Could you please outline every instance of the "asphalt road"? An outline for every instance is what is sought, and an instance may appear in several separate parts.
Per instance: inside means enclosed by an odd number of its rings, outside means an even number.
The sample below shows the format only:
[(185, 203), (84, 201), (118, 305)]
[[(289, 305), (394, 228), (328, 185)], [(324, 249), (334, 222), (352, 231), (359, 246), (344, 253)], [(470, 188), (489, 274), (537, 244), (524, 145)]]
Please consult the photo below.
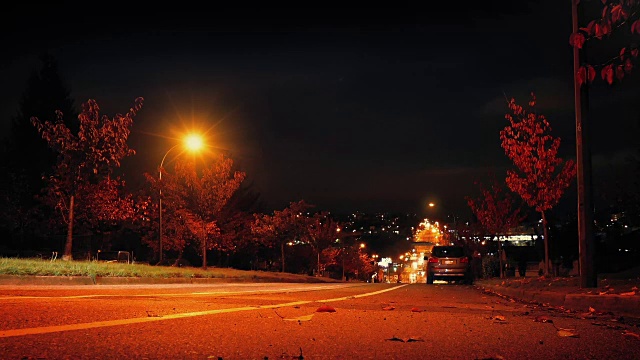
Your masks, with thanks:
[[(22, 286), (0, 286), (0, 345), (1, 359), (341, 359), (640, 359), (640, 328), (613, 316), (584, 317), (538, 306), (515, 302), (482, 292), (472, 286), (441, 284), (430, 286), (423, 284), (329, 284), (247, 283), (241, 284), (188, 285)], [(319, 309), (336, 310), (324, 312)]]

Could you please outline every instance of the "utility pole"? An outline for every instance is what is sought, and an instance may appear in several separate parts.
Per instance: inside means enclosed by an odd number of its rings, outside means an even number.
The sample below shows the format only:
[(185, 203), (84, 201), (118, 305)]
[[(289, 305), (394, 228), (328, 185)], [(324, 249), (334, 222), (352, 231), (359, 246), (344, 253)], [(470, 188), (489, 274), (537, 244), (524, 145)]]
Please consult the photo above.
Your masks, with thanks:
[[(597, 288), (597, 277), (595, 269), (595, 261), (594, 252), (595, 242), (593, 236), (593, 217), (591, 175), (591, 157), (588, 136), (588, 122), (586, 118), (588, 94), (587, 89), (588, 82), (585, 78), (584, 84), (580, 84), (577, 76), (580, 65), (580, 49), (573, 45), (574, 81), (574, 90), (576, 125), (576, 149), (578, 212), (579, 263), (580, 277), (580, 288)], [(574, 34), (579, 31), (578, 20), (578, 0), (570, 0), (572, 4), (572, 29)]]

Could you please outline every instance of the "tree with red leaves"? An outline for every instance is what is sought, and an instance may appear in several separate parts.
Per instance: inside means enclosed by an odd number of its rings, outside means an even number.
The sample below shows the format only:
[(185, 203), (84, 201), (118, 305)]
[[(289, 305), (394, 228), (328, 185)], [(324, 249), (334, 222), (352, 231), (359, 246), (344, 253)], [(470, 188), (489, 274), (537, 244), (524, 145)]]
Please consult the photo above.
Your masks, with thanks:
[(306, 211), (314, 206), (307, 203), (303, 200), (296, 202), (291, 202), (289, 206), (281, 211), (274, 211), (273, 215), (261, 214), (255, 214), (252, 226), (252, 232), (259, 242), (268, 247), (272, 248), (276, 247), (280, 249), (281, 266), (281, 272), (285, 272), (285, 245), (295, 240), (303, 240), (306, 235), (308, 220)]
[(162, 169), (164, 176), (159, 184), (161, 188), (164, 200), (167, 205), (162, 211), (167, 211), (167, 244), (181, 254), (187, 245), (193, 241), (201, 247), (203, 269), (207, 269), (207, 251), (214, 249), (224, 249), (227, 245), (223, 243), (218, 224), (218, 218), (222, 210), (247, 176), (243, 171), (233, 171), (233, 160), (220, 154), (210, 166), (203, 169), (202, 174), (198, 174), (194, 161), (177, 161), (175, 165), (175, 173), (171, 174)]
[[(476, 182), (479, 186), (482, 195), (477, 198), (466, 197), (469, 206), (481, 225), (485, 233), (498, 239), (498, 245), (499, 253), (502, 253), (502, 246), (499, 237), (504, 235), (511, 229), (517, 226), (523, 219), (520, 213), (520, 208), (516, 207), (514, 200), (510, 192), (505, 192), (503, 188), (497, 181), (493, 175), (491, 178), (491, 185), (487, 188), (483, 184)], [(502, 256), (500, 256), (500, 277), (503, 278), (504, 274), (503, 270), (504, 266)]]
[[(594, 82), (598, 68), (601, 78), (611, 85), (615, 80), (622, 81), (625, 76), (630, 74), (638, 59), (639, 51), (636, 38), (634, 42), (634, 37), (640, 37), (640, 0), (600, 0), (602, 5), (598, 12), (597, 18), (590, 21), (570, 35), (569, 41), (571, 46), (581, 49), (591, 40), (600, 40), (611, 37), (616, 31), (629, 36), (623, 40), (629, 44), (609, 56), (609, 59), (598, 65), (586, 64), (580, 66), (576, 74), (578, 82), (581, 84)], [(595, 5), (597, 1), (592, 1), (587, 4), (580, 4), (580, 0), (572, 0), (582, 7), (589, 5)], [(588, 12), (591, 8), (582, 8), (583, 12)]]
[(331, 245), (336, 239), (338, 234), (337, 230), (340, 226), (330, 215), (328, 212), (321, 212), (313, 215), (312, 217), (308, 218), (307, 231), (306, 235), (307, 241), (317, 256), (317, 268), (318, 274), (320, 274), (321, 268), (321, 257), (320, 255), (323, 250), (331, 246)]
[[(111, 176), (114, 170), (119, 167), (122, 159), (135, 153), (127, 144), (133, 118), (142, 107), (143, 99), (137, 98), (134, 106), (124, 115), (118, 114), (112, 119), (99, 115), (99, 106), (95, 100), (89, 100), (82, 105), (82, 112), (79, 116), (79, 131), (75, 136), (63, 121), (62, 111), (56, 111), (56, 121), (41, 121), (36, 117), (31, 117), (31, 122), (51, 148), (58, 154), (57, 163), (53, 174), (48, 180), (46, 196), (50, 204), (60, 211), (62, 218), (67, 225), (67, 237), (62, 260), (72, 260), (73, 231), (76, 211), (83, 215), (85, 220), (92, 222), (122, 220), (131, 215), (133, 205), (130, 198), (123, 199), (117, 192), (119, 185), (124, 184), (119, 180), (112, 180)], [(97, 197), (101, 200), (93, 202)]]
[(576, 163), (571, 159), (565, 161), (557, 156), (561, 138), (551, 136), (551, 127), (545, 116), (537, 114), (534, 110), (536, 102), (535, 96), (532, 92), (528, 110), (519, 105), (512, 98), (508, 103), (508, 107), (511, 112), (504, 116), (510, 123), (500, 133), (501, 145), (507, 155), (514, 163), (516, 170), (508, 170), (506, 181), (509, 188), (516, 193), (531, 207), (541, 214), (544, 231), (545, 265), (544, 274), (548, 275), (549, 261), (547, 220), (545, 213), (556, 205), (576, 174)]

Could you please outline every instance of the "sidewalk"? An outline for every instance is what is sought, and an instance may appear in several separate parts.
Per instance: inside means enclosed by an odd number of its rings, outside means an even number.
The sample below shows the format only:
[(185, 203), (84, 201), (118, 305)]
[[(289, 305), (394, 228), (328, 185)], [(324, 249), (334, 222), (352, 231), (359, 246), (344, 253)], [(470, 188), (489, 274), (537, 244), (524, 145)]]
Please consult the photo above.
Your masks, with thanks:
[(610, 313), (611, 315), (632, 317), (640, 319), (640, 266), (620, 273), (610, 274), (599, 274), (596, 288), (580, 288), (580, 277), (518, 277), (483, 279), (476, 280), (475, 286), (480, 290), (521, 301), (559, 308), (562, 310), (580, 313)]

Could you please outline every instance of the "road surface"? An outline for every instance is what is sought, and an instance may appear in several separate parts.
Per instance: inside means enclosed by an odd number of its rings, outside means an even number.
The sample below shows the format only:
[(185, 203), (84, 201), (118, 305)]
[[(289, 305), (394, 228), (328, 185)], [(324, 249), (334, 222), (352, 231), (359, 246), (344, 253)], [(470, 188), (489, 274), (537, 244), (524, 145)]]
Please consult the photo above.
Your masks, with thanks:
[(640, 327), (606, 314), (572, 314), (544, 307), (521, 303), (484, 293), (472, 286), (448, 284), (384, 284), (348, 283), (316, 284), (248, 283), (243, 284), (187, 285), (21, 286), (0, 286), (0, 347), (3, 359), (354, 359), (640, 359)]

